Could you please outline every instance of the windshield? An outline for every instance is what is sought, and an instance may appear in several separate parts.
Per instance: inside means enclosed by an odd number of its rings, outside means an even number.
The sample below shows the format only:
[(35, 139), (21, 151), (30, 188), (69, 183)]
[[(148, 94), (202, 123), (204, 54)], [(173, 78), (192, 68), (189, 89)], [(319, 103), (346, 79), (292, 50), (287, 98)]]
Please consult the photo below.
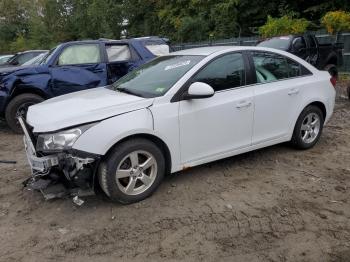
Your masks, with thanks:
[(7, 61), (7, 64), (11, 64), (20, 54), (18, 53), (14, 55)]
[(23, 64), (24, 66), (31, 65), (37, 65), (41, 63), (41, 62), (48, 53), (46, 52), (47, 53), (43, 53), (31, 59)]
[(0, 56), (0, 65), (5, 63), (8, 62), (10, 58), (12, 58), (11, 54), (10, 56)]
[(266, 47), (278, 49), (283, 50), (287, 50), (290, 45), (292, 38), (293, 37), (288, 36), (285, 36), (281, 37), (277, 37), (266, 40), (258, 44), (257, 46), (262, 47)]
[(131, 72), (113, 84), (112, 89), (144, 97), (156, 97), (164, 95), (184, 74), (205, 57), (203, 56), (176, 55), (172, 56), (165, 56), (159, 57)]

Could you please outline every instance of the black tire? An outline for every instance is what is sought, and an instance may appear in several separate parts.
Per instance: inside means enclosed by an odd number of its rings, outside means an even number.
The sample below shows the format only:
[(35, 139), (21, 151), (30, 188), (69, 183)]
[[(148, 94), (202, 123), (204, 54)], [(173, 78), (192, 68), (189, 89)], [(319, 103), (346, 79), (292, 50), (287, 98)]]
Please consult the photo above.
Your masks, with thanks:
[[(151, 195), (157, 189), (164, 177), (165, 171), (165, 160), (162, 152), (156, 144), (146, 139), (140, 138), (136, 138), (125, 141), (118, 145), (112, 150), (104, 161), (100, 165), (98, 173), (98, 177), (101, 188), (112, 201), (124, 204), (129, 204), (143, 200)], [(131, 159), (125, 160), (126, 156), (136, 151), (143, 151), (149, 153), (154, 157), (157, 166), (154, 180), (145, 191), (134, 195), (127, 194), (126, 192), (122, 191), (120, 181), (116, 179), (116, 173), (119, 165), (125, 164), (129, 160), (131, 164)], [(131, 177), (126, 177), (127, 181), (125, 184), (129, 184), (131, 181)]]
[[(310, 105), (303, 110), (298, 119), (295, 126), (292, 137), (291, 142), (296, 148), (301, 149), (308, 149), (313, 147), (318, 141), (322, 133), (324, 122), (324, 118), (322, 110), (318, 107), (314, 105)], [(312, 113), (316, 114), (319, 118), (320, 123), (319, 130), (317, 135), (312, 142), (307, 143), (303, 140), (302, 135), (302, 126), (305, 119), (308, 115), (312, 114)]]
[(24, 111), (22, 116), (26, 117), (26, 111), (30, 105), (33, 105), (41, 102), (45, 99), (38, 95), (29, 93), (25, 93), (17, 96), (12, 99), (7, 106), (5, 112), (5, 118), (9, 127), (16, 133), (21, 134), (22, 130), (17, 119), (17, 115), (20, 108), (23, 107)]
[(327, 64), (329, 65), (325, 66), (324, 70), (329, 72), (331, 76), (336, 78), (337, 80), (338, 78), (338, 70), (336, 66), (337, 65), (331, 64)]
[(347, 87), (347, 94), (349, 101), (350, 99), (350, 82)]

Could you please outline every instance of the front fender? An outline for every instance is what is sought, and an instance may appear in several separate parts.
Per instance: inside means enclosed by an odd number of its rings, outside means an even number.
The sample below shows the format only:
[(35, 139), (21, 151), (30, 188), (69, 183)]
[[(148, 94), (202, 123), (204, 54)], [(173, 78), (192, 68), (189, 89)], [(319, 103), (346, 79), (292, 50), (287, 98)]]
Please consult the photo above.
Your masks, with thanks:
[(45, 98), (51, 97), (51, 94), (49, 94), (48, 89), (50, 81), (51, 78), (49, 74), (40, 74), (38, 75), (34, 75), (16, 76), (16, 78), (12, 85), (14, 85), (12, 89), (11, 95), (15, 95), (18, 93), (22, 93), (27, 91), (30, 92), (34, 90), (36, 90)]
[(100, 155), (105, 155), (111, 147), (124, 138), (136, 134), (150, 134), (154, 135), (153, 121), (153, 117), (150, 111), (145, 108), (116, 116), (102, 121), (89, 129), (79, 137), (73, 146), (73, 149), (75, 149)]

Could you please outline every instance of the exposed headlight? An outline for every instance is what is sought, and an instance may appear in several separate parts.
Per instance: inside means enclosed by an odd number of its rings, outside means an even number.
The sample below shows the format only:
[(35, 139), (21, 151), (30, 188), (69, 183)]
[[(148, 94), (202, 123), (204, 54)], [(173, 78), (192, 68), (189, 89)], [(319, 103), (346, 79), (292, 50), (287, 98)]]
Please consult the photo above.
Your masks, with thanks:
[(80, 136), (87, 130), (95, 124), (88, 124), (90, 125), (86, 125), (59, 132), (58, 133), (42, 134), (39, 135), (37, 141), (37, 145), (36, 150), (39, 151), (45, 152), (52, 151), (60, 151), (68, 149), (70, 149)]

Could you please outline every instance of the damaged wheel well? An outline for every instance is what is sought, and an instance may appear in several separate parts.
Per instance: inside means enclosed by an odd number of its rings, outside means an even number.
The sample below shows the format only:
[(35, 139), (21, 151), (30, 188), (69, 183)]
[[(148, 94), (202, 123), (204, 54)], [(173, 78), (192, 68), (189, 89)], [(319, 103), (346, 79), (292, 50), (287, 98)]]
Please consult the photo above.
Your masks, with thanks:
[(12, 99), (17, 96), (21, 94), (23, 94), (28, 93), (37, 95), (45, 99), (47, 99), (47, 97), (44, 92), (39, 89), (35, 88), (22, 88), (18, 86), (15, 86), (11, 94), (11, 99)]
[(168, 147), (163, 140), (162, 140), (156, 136), (148, 134), (135, 134), (137, 135), (133, 135), (126, 137), (119, 141), (113, 146), (109, 149), (105, 155), (106, 156), (116, 147), (120, 144), (126, 141), (137, 138), (143, 138), (151, 141), (159, 147), (163, 153), (165, 158), (166, 166), (166, 174), (170, 174), (171, 170), (171, 156), (170, 151)]

